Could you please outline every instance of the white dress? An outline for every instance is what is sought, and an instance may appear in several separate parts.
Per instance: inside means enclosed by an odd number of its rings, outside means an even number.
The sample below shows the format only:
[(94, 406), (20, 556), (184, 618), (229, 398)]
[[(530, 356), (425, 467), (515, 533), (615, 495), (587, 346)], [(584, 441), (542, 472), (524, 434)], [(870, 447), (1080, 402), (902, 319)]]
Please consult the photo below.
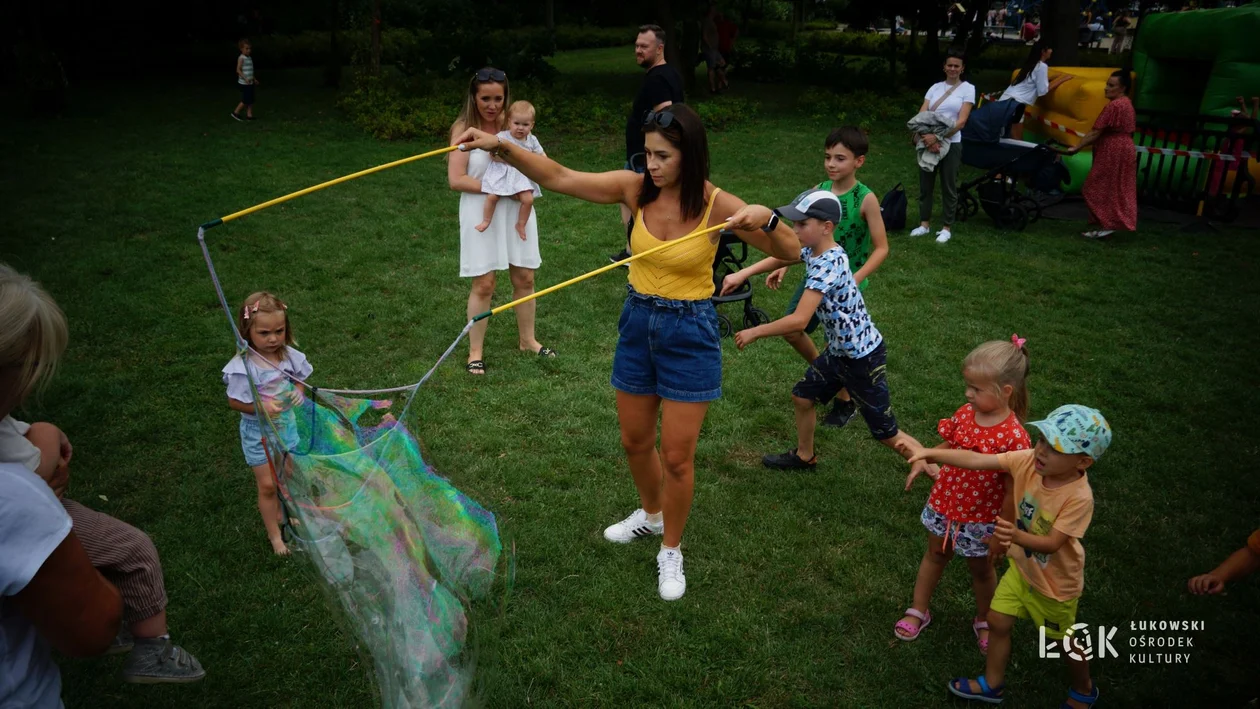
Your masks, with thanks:
[[(500, 196), (509, 196), (531, 190), (535, 198), (542, 195), (538, 185), (527, 177), (517, 169), (504, 162), (491, 160), (482, 179), (482, 194), (492, 194)], [(523, 141), (515, 139), (509, 131), (502, 131), (496, 135), (502, 141), (508, 141), (517, 146), (536, 154), (545, 154), (538, 140), (532, 133)]]
[[(491, 225), (485, 232), (479, 232), (474, 228), (483, 221), (484, 194), (463, 192), (460, 196), (459, 218), (460, 230), (460, 277), (476, 277), (493, 271), (506, 270), (509, 265), (535, 270), (541, 265), (536, 218), (537, 210), (532, 210), (526, 225), (526, 240), (520, 239), (515, 228), (521, 204), (514, 199), (500, 199), (496, 207)], [(489, 152), (474, 149), (469, 155), (467, 175), (480, 181), (491, 162)]]

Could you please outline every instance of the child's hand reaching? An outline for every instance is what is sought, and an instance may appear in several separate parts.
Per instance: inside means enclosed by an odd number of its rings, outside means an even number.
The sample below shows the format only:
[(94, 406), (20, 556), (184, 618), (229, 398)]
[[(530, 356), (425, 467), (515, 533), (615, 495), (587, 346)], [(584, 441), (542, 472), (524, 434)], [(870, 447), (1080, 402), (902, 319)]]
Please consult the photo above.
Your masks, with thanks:
[(766, 276), (766, 287), (772, 290), (776, 290), (780, 288), (787, 271), (787, 267), (783, 267), (773, 271)]
[(1012, 543), (1016, 531), (1016, 527), (1014, 523), (1001, 517), (997, 517), (993, 537), (996, 541), (1004, 547), (1008, 547)]
[(905, 490), (909, 491), (913, 483), (920, 475), (925, 474), (934, 481), (939, 477), (939, 467), (921, 460), (912, 463), (910, 472), (906, 480)]
[(721, 291), (718, 295), (725, 296), (739, 289), (747, 280), (737, 272), (728, 275), (723, 279)]
[(756, 333), (757, 327), (741, 330), (735, 333), (734, 338), (738, 349), (741, 350), (756, 341), (760, 336)]
[(1198, 595), (1215, 595), (1221, 593), (1225, 587), (1225, 580), (1213, 572), (1193, 577), (1189, 581), (1188, 586), (1191, 593)]
[(986, 541), (989, 548), (988, 557), (991, 564), (997, 564), (1000, 560), (1006, 556), (1009, 550), (1009, 544), (1004, 544), (997, 540), (995, 536), (991, 535)]

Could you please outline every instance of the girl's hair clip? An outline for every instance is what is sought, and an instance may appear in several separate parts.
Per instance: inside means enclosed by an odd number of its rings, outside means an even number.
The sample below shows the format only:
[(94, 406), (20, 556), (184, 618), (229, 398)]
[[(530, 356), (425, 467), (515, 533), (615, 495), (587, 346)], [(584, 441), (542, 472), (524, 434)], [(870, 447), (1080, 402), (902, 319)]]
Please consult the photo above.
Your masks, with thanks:
[(1017, 349), (1023, 350), (1026, 342), (1026, 338), (1021, 338), (1016, 334), (1011, 335), (1011, 342), (1016, 345)]

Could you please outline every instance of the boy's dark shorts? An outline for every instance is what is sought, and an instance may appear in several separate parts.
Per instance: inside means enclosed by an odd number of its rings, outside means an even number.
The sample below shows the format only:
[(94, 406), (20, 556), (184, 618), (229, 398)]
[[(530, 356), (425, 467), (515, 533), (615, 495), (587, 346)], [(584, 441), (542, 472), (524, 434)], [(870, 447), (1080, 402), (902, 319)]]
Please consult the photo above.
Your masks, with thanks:
[(241, 102), (247, 106), (251, 106), (254, 104), (255, 86), (252, 84), (238, 84), (237, 85), (240, 90), (241, 96)]
[[(803, 295), (805, 290), (805, 284), (807, 279), (803, 273), (799, 283), (785, 311), (785, 316), (793, 314), (796, 310)], [(812, 334), (821, 323), (816, 313), (811, 316), (807, 325), (803, 331), (807, 334)]]
[(841, 389), (847, 389), (867, 424), (872, 436), (878, 440), (885, 440), (894, 437), (899, 431), (898, 424), (892, 411), (886, 371), (886, 346), (882, 341), (872, 352), (863, 357), (855, 359), (841, 356), (825, 351), (810, 366), (803, 377), (792, 389), (793, 396), (821, 403), (831, 401)]

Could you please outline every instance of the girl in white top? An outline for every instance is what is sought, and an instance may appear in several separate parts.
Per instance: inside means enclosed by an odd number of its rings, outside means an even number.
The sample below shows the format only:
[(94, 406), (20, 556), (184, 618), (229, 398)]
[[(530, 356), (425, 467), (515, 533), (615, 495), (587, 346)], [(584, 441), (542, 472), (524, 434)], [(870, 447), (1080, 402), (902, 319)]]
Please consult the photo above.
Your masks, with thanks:
[(927, 150), (940, 153), (940, 142), (943, 138), (952, 144), (933, 172), (920, 171), (920, 226), (910, 232), (910, 236), (921, 236), (930, 232), (930, 218), (935, 177), (939, 174), (941, 179), (944, 226), (937, 234), (937, 243), (944, 243), (950, 240), (957, 203), (957, 184), (962, 152), (961, 132), (976, 101), (975, 86), (960, 79), (965, 67), (962, 54), (950, 51), (946, 57), (944, 68), (946, 79), (933, 85), (927, 92), (919, 112), (932, 111), (951, 120), (955, 127), (942, 137), (930, 133), (920, 136)]
[(1034, 105), (1038, 99), (1072, 78), (1069, 74), (1063, 74), (1050, 83), (1048, 76), (1048, 62), (1052, 56), (1053, 49), (1045, 46), (1041, 39), (1031, 47), (1025, 61), (999, 99), (999, 101), (1015, 100), (1019, 105), (1012, 118), (1010, 134), (1013, 139), (1022, 139), (1023, 129), (1022, 120), (1024, 116), (1025, 107)]
[[(521, 240), (527, 240), (526, 226), (531, 215), (534, 198), (542, 195), (538, 185), (523, 175), (520, 171), (497, 158), (492, 158), (481, 180), (482, 192), (486, 195), (483, 210), (483, 221), (474, 228), (483, 233), (490, 227), (500, 196), (512, 196), (521, 204), (516, 225), (516, 230)], [(532, 132), (535, 124), (535, 108), (527, 101), (516, 101), (508, 108), (509, 130), (498, 132), (497, 137), (502, 141), (509, 141), (530, 152), (545, 156), (543, 148)]]
[[(289, 553), (280, 531), (281, 515), (274, 465), (278, 451), (295, 451), (299, 442), (293, 408), (304, 402), (301, 384), (293, 381), (307, 379), (313, 369), (303, 353), (293, 348), (294, 338), (287, 316), (287, 305), (268, 292), (255, 292), (246, 299), (238, 319), (238, 329), (250, 348), (234, 357), (221, 369), (230, 408), (241, 413), (239, 429), (242, 449), (247, 463), (254, 472), (258, 493), (258, 507), (274, 553), (283, 555)], [(258, 410), (266, 415), (267, 421), (259, 421)], [(262, 437), (281, 440), (269, 440), (265, 449)], [(255, 388), (261, 400), (255, 403)]]
[[(467, 311), (469, 319), (489, 309), (495, 288), (496, 271), (509, 270), (514, 299), (534, 293), (534, 272), (541, 264), (535, 210), (530, 210), (522, 237), (512, 226), (518, 222), (521, 203), (513, 199), (498, 201), (494, 217), (485, 232), (476, 229), (483, 220), (485, 199), (481, 183), (491, 163), (490, 153), (482, 150), (452, 152), (448, 159), (448, 181), (450, 188), (460, 193), (459, 223), (460, 227), (460, 276), (472, 279)], [(471, 79), (464, 107), (452, 127), (452, 139), (471, 127), (494, 135), (506, 129), (506, 107), (511, 103), (507, 75), (499, 69), (488, 67), (478, 71)], [(536, 300), (515, 307), (520, 350), (544, 356), (555, 356), (555, 352), (541, 344), (535, 337)], [(487, 373), (483, 350), (488, 318), (477, 322), (470, 331), (467, 371), (475, 376)]]

